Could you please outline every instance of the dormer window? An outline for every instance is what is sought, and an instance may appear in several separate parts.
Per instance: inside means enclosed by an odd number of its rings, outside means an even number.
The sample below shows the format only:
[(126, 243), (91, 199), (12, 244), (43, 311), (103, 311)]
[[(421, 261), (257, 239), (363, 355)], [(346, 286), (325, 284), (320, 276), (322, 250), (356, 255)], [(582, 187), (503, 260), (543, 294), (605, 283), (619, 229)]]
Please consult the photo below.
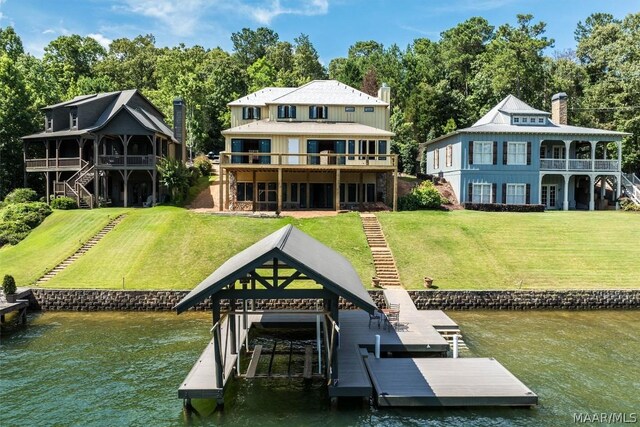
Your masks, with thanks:
[(260, 118), (260, 108), (258, 107), (243, 107), (243, 117), (242, 115), (243, 120), (259, 120)]
[(541, 118), (538, 118), (538, 122), (539, 124), (543, 124), (545, 123), (545, 119), (543, 117), (539, 117)]
[(528, 122), (528, 118), (526, 117), (522, 117), (522, 119), (521, 119), (523, 124), (527, 123)]
[(52, 131), (53, 129), (53, 119), (51, 114), (47, 114), (45, 118), (45, 130), (48, 131)]
[(74, 109), (70, 111), (70, 128), (73, 129), (77, 129), (78, 127), (78, 114), (77, 109)]
[(328, 117), (328, 107), (326, 106), (310, 106), (309, 109), (309, 119), (327, 119)]
[(296, 107), (291, 105), (279, 105), (277, 115), (278, 119), (295, 119), (296, 117)]
[(518, 117), (513, 117), (513, 119), (512, 119), (514, 124), (519, 124), (520, 120), (520, 118)]

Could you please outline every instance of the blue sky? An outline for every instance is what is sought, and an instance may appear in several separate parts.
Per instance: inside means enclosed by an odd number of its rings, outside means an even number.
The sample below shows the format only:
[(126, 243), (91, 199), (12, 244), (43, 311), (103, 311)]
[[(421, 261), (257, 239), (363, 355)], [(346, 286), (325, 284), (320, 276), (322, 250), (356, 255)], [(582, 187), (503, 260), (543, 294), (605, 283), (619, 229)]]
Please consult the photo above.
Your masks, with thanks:
[(532, 13), (536, 21), (540, 20), (547, 23), (547, 36), (556, 40), (554, 50), (563, 50), (575, 47), (573, 32), (578, 21), (583, 20), (593, 12), (609, 12), (620, 19), (629, 13), (640, 12), (640, 0), (346, 0), (56, 0), (0, 0), (0, 26), (12, 25), (21, 37), (27, 50), (40, 58), (47, 43), (61, 35), (70, 34), (90, 35), (105, 45), (111, 40), (123, 37), (132, 38), (139, 34), (154, 33), (158, 46), (174, 46), (183, 41), (186, 45), (198, 44), (207, 47), (220, 47), (231, 51), (230, 34), (244, 27), (255, 28), (265, 25), (275, 30), (282, 40), (291, 40), (301, 33), (308, 34), (325, 65), (334, 57), (346, 55), (349, 46), (360, 40), (377, 40), (386, 46), (396, 43), (403, 49), (416, 38), (426, 37), (437, 41), (441, 32), (473, 16), (483, 16), (495, 27), (504, 23), (514, 24), (518, 13)]

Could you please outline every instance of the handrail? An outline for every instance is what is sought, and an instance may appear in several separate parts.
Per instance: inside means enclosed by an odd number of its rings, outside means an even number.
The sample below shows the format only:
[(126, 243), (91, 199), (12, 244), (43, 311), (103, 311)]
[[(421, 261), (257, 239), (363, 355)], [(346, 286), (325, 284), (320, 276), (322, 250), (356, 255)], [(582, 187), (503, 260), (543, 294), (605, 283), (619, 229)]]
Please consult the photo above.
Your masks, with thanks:
[[(93, 201), (93, 196), (81, 183), (77, 182), (75, 183), (76, 189), (79, 189), (78, 193), (78, 197), (83, 199), (88, 204), (90, 208), (94, 208)], [(89, 202), (88, 202), (84, 199), (89, 199)], [(78, 199), (78, 203), (79, 205), (79, 201)], [(82, 195), (80, 194), (83, 193)]]
[(568, 159), (568, 164), (566, 159), (540, 158), (540, 170), (556, 170), (563, 171), (561, 170), (574, 171), (618, 171), (620, 163), (618, 159)]
[[(299, 165), (372, 165), (394, 166), (397, 165), (397, 154), (335, 153), (326, 152), (324, 153), (294, 153), (272, 152), (220, 152), (220, 164), (262, 164), (294, 166)], [(262, 163), (263, 160), (267, 160), (266, 162)]]

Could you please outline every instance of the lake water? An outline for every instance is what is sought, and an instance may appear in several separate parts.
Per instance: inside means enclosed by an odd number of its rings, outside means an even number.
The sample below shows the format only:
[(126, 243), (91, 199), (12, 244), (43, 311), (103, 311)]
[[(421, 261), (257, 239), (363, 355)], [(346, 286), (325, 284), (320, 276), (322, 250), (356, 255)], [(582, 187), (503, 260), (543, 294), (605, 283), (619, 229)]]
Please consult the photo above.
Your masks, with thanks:
[(461, 325), (468, 348), (461, 356), (493, 356), (540, 396), (540, 404), (537, 408), (435, 409), (378, 409), (352, 402), (332, 408), (321, 384), (303, 385), (301, 381), (277, 380), (233, 381), (226, 398), (224, 411), (211, 413), (212, 406), (202, 402), (196, 404), (202, 415), (187, 420), (182, 411), (182, 403), (177, 397), (177, 388), (209, 340), (210, 314), (190, 313), (180, 316), (170, 313), (48, 313), (31, 315), (27, 326), (15, 326), (3, 330), (0, 347), (0, 425), (60, 425), (105, 426), (128, 425), (151, 426), (215, 425), (264, 426), (330, 425), (341, 426), (451, 426), (557, 426), (573, 424), (573, 413), (622, 413), (629, 417), (640, 412), (640, 311), (552, 312), (515, 312), (473, 311), (447, 313)]

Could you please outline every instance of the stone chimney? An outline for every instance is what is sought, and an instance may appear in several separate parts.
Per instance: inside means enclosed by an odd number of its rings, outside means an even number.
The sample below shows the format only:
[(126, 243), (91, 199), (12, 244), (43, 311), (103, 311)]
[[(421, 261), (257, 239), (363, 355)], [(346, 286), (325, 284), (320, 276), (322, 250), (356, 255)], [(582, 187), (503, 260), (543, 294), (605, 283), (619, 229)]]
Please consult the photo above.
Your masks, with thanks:
[(390, 104), (391, 88), (385, 83), (384, 82), (378, 91), (378, 99), (389, 104)]
[(186, 107), (183, 98), (175, 98), (173, 102), (173, 125), (174, 137), (179, 141), (180, 145), (179, 150), (176, 154), (182, 161), (187, 161), (186, 132)]
[(568, 114), (567, 103), (568, 95), (563, 92), (556, 94), (552, 96), (551, 105), (552, 103), (552, 116), (551, 120), (556, 124), (561, 125), (568, 125)]

